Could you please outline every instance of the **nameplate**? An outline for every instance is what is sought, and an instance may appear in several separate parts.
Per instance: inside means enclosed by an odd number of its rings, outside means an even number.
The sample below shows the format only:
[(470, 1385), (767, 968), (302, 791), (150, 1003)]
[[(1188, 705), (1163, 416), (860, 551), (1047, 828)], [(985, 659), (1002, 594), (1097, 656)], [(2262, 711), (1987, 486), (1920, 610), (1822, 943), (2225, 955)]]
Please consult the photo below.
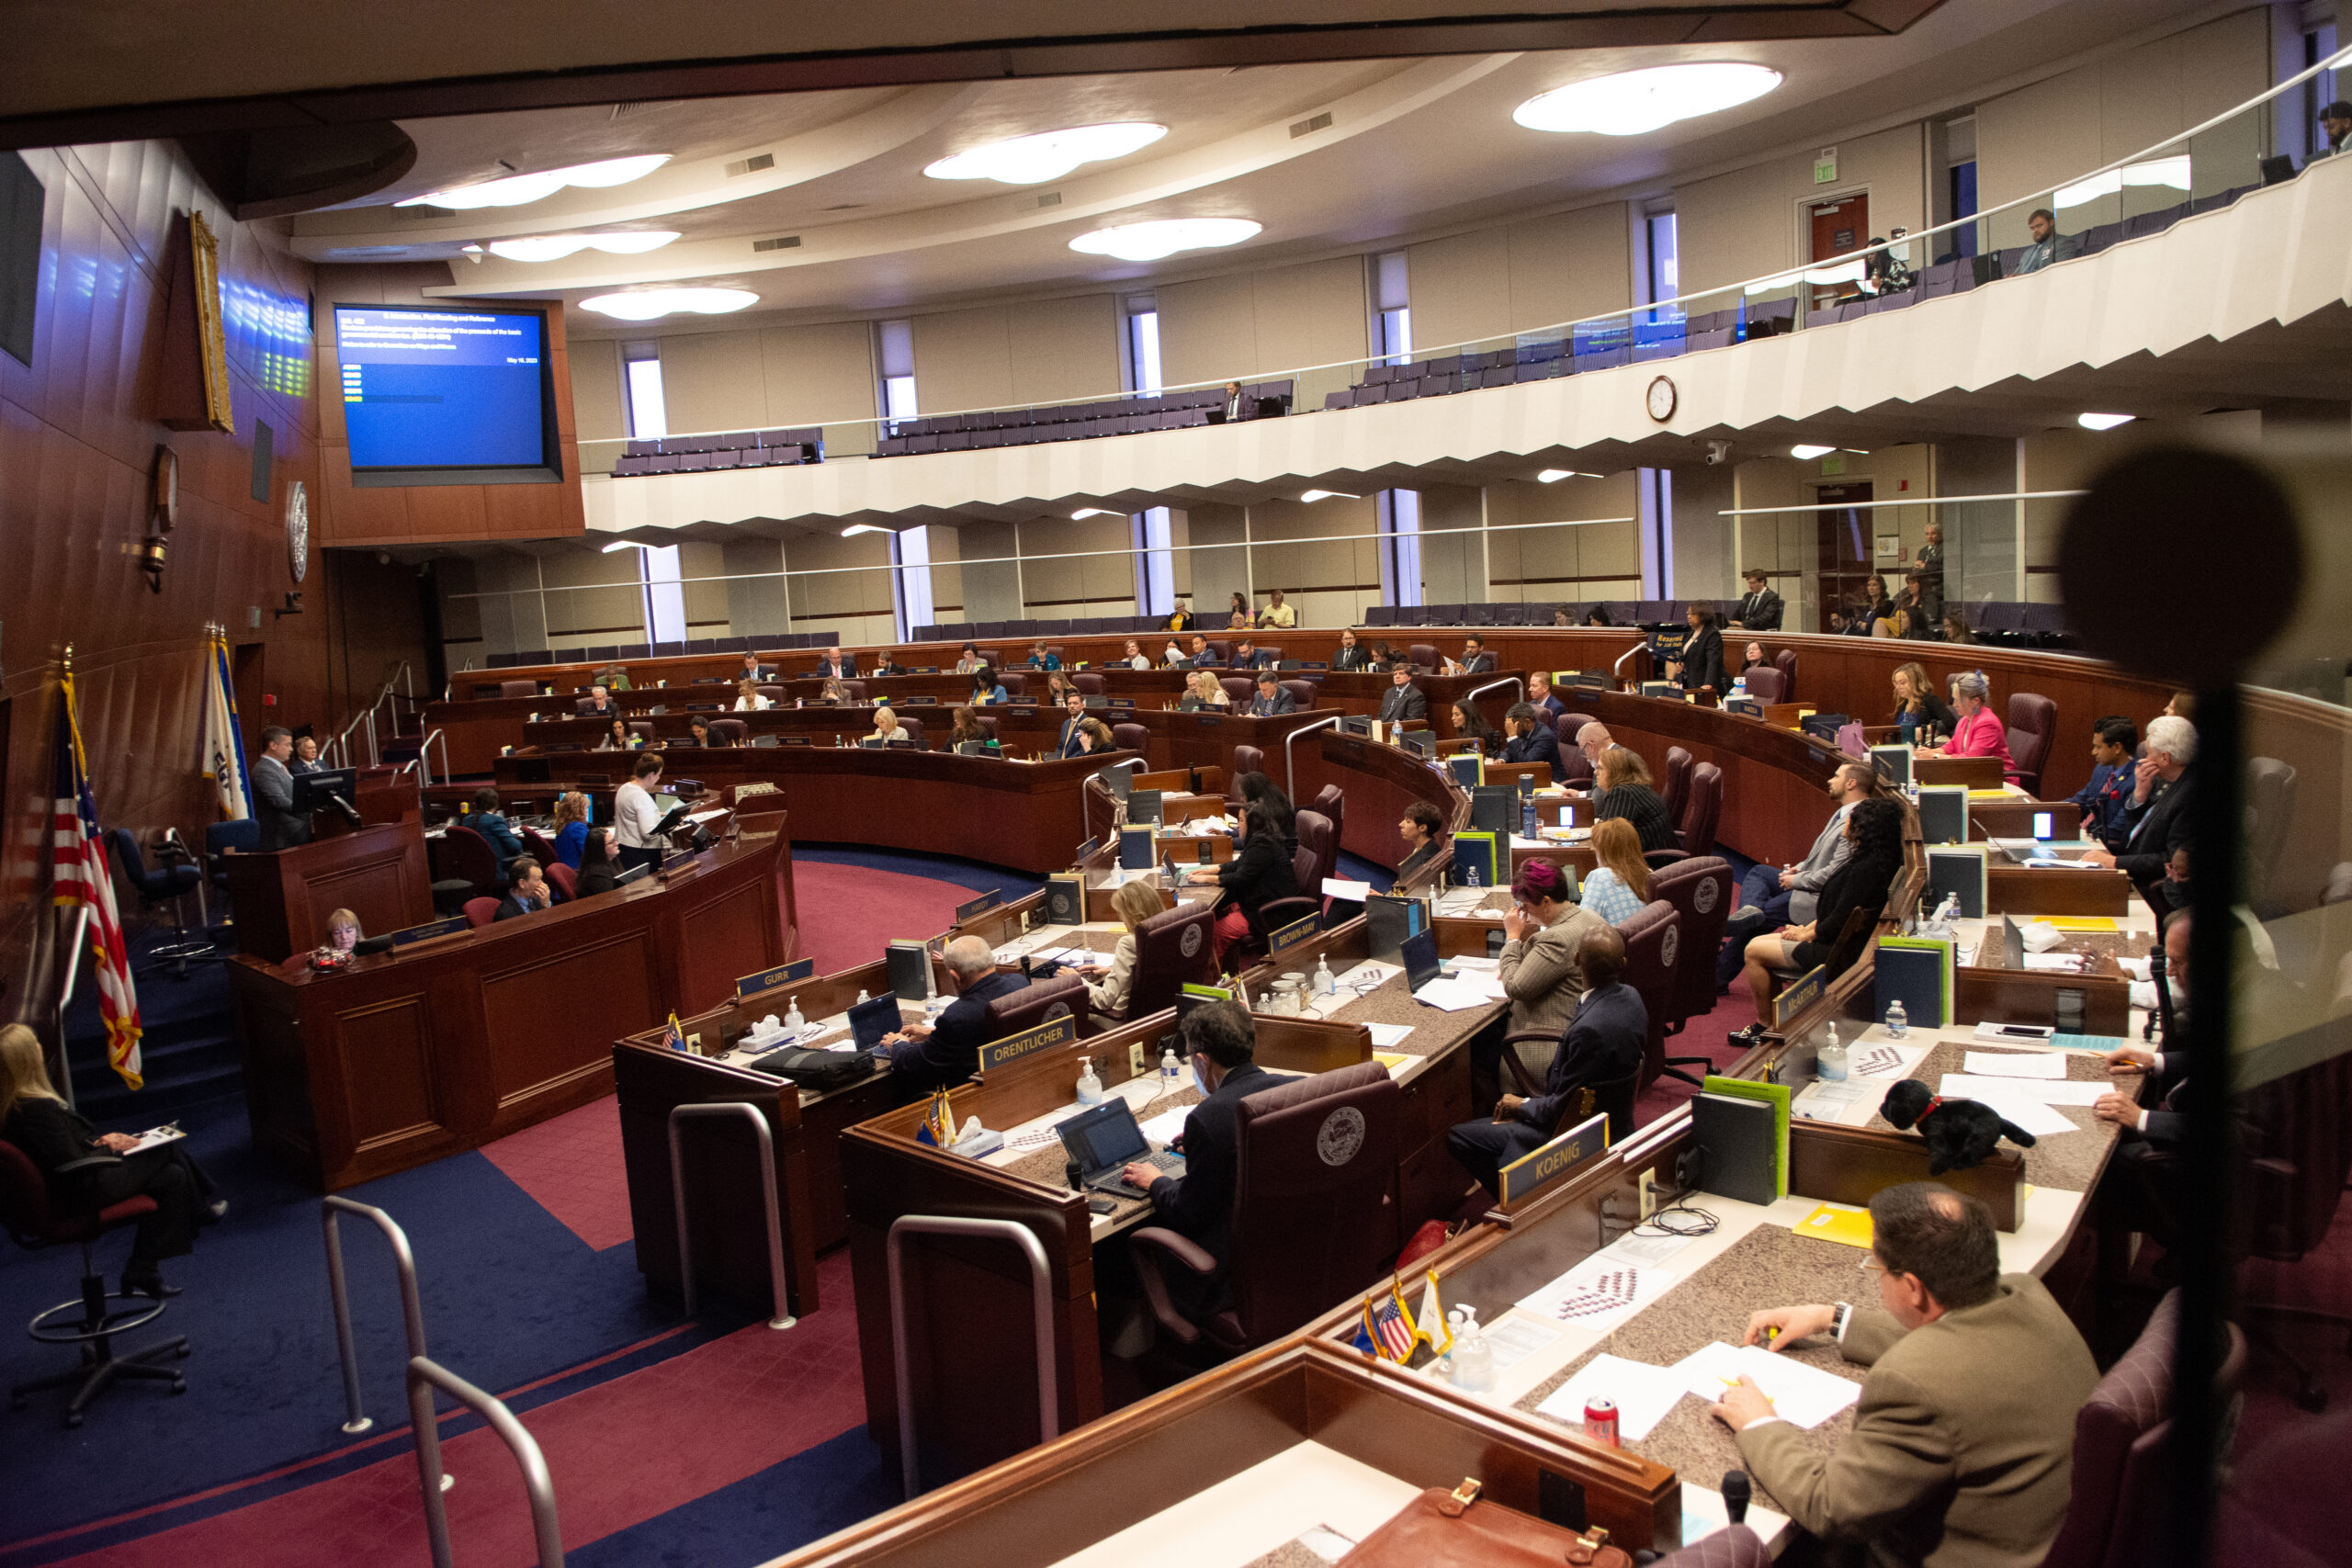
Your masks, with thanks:
[(680, 850), (666, 855), (660, 865), (661, 874), (666, 876), (692, 864), (695, 858), (695, 852), (691, 850)]
[(1002, 904), (1002, 890), (999, 888), (990, 890), (980, 897), (957, 907), (955, 913), (955, 923), (960, 925)]
[(809, 957), (740, 977), (736, 983), (736, 996), (740, 1000), (790, 983), (807, 980), (813, 976), (814, 957)]
[(1820, 998), (1825, 987), (1825, 966), (1818, 965), (1785, 987), (1774, 999), (1774, 1029), (1785, 1032), (1790, 1021)]
[(468, 930), (470, 924), (464, 916), (458, 916), (410, 927), (390, 933), (390, 941), (395, 948)]
[(1270, 959), (1280, 956), (1311, 941), (1320, 933), (1320, 915), (1311, 914), (1268, 934), (1268, 951)]
[(1608, 1150), (1606, 1112), (1600, 1113), (1544, 1145), (1498, 1171), (1498, 1197), (1506, 1209), (1579, 1171)]
[(1035, 1053), (1075, 1041), (1077, 1034), (1075, 1018), (1067, 1013), (1030, 1030), (989, 1043), (980, 1053), (979, 1069), (983, 1074), (994, 1071)]
[(1194, 714), (1194, 720), (1197, 726), (1203, 728), (1219, 728), (1223, 722), (1223, 716), (1215, 714)]

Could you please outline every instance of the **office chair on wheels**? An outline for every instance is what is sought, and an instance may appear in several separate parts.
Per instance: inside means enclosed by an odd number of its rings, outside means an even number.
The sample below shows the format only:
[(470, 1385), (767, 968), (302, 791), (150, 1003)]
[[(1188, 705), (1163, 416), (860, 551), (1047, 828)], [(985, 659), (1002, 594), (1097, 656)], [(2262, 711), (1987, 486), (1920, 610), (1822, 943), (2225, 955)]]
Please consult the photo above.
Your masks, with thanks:
[(184, 916), (184, 898), (202, 882), (203, 874), (174, 834), (158, 844), (159, 865), (151, 870), (134, 835), (119, 827), (109, 831), (114, 860), (125, 880), (148, 909), (169, 905), (173, 922), (172, 941), (153, 947), (141, 974), (168, 969), (175, 978), (186, 979), (189, 960), (225, 962), (209, 940), (191, 938)]
[[(30, 1337), (40, 1343), (76, 1346), (80, 1363), (72, 1370), (12, 1385), (10, 1408), (23, 1409), (30, 1393), (54, 1388), (75, 1389), (62, 1418), (67, 1428), (81, 1427), (87, 1405), (120, 1379), (166, 1382), (175, 1394), (186, 1392), (185, 1374), (164, 1362), (186, 1358), (190, 1352), (186, 1337), (177, 1337), (135, 1351), (117, 1353), (115, 1337), (153, 1322), (165, 1311), (166, 1302), (107, 1292), (92, 1249), (97, 1238), (156, 1211), (154, 1199), (139, 1194), (102, 1208), (86, 1205), (70, 1211), (57, 1202), (37, 1165), (15, 1144), (0, 1140), (0, 1220), (17, 1243), (30, 1251), (65, 1244), (79, 1245), (84, 1261), (80, 1295), (35, 1315), (28, 1328)], [(95, 1153), (61, 1166), (55, 1174), (65, 1183), (121, 1162), (121, 1156)]]

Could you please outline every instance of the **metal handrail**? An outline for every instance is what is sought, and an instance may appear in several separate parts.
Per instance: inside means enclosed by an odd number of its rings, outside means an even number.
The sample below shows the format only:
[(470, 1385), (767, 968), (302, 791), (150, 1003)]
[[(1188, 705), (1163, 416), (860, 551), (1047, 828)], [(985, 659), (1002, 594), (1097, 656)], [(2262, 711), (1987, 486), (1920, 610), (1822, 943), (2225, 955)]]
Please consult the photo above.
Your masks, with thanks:
[(441, 1495), (446, 1490), (440, 1458), (440, 1444), (430, 1390), (435, 1386), (483, 1417), (515, 1457), (528, 1495), (540, 1568), (561, 1568), (564, 1558), (551, 1479), (540, 1447), (503, 1402), (424, 1357), (415, 1355), (407, 1364), (406, 1380), (430, 1546), (435, 1568), (454, 1568), (446, 1509)]
[(893, 1223), (887, 1235), (886, 1247), (904, 1497), (911, 1501), (921, 1491), (910, 1371), (908, 1364), (902, 1269), (903, 1236), (912, 1234), (1004, 1239), (1017, 1244), (1028, 1261), (1032, 1276), (1035, 1343), (1037, 1361), (1039, 1439), (1042, 1444), (1058, 1435), (1058, 1405), (1049, 1265), (1039, 1239), (1028, 1228), (1010, 1220), (929, 1215), (903, 1215)]
[(1505, 686), (1514, 686), (1518, 688), (1521, 700), (1525, 701), (1526, 688), (1524, 678), (1515, 674), (1502, 677), (1476, 688), (1464, 695), (1463, 701), (1471, 702), (1487, 692)]
[(1625, 661), (1647, 647), (1646, 638), (1637, 642), (1623, 652), (1612, 664), (1612, 673), (1622, 679), (1624, 673)]
[(1295, 806), (1295, 759), (1292, 748), (1296, 739), (1304, 734), (1328, 728), (1337, 728), (1342, 725), (1344, 715), (1335, 715), (1298, 728), (1285, 736), (1283, 742), (1285, 768), (1285, 793), (1290, 795)]
[(338, 1213), (348, 1213), (368, 1219), (382, 1231), (390, 1244), (401, 1288), (405, 1331), (411, 1359), (426, 1356), (425, 1336), (413, 1252), (403, 1229), (383, 1210), (332, 1194), (322, 1201), (322, 1235), (348, 1416), (341, 1430), (356, 1436), (370, 1429), (375, 1422), (364, 1413), (356, 1352), (347, 1293), (346, 1277), (338, 1224)]
[(420, 742), (416, 757), (397, 770), (398, 773), (404, 774), (413, 768), (417, 770), (421, 785), (429, 786), (433, 783), (429, 762), (429, 749), (435, 740), (441, 740), (445, 782), (451, 776), (445, 729), (436, 728), (425, 735)]
[(754, 1105), (740, 1101), (674, 1106), (667, 1122), (671, 1176), (684, 1310), (690, 1318), (696, 1311), (696, 1292), (690, 1240), (688, 1210), (683, 1170), (682, 1123), (690, 1120), (741, 1116), (749, 1120), (755, 1132), (760, 1158), (773, 1304), (769, 1328), (780, 1330), (794, 1327), (797, 1319), (789, 1313), (773, 1135), (765, 1118)]
[(412, 661), (404, 659), (382, 685), (374, 698), (322, 750), (338, 757), (340, 766), (352, 767), (349, 739), (354, 730), (365, 726), (369, 745), (369, 767), (381, 765), (374, 715), (393, 694), (394, 682), (399, 682), (407, 699), (413, 703)]

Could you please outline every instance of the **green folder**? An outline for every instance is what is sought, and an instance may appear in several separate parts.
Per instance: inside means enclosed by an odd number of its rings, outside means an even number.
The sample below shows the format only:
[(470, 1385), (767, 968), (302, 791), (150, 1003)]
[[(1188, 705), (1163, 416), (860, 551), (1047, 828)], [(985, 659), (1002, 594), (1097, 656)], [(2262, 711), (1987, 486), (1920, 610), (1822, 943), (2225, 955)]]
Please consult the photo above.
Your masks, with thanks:
[(1791, 1089), (1787, 1084), (1769, 1084), (1709, 1074), (1702, 1084), (1702, 1092), (1759, 1100), (1774, 1106), (1775, 1144), (1774, 1180), (1777, 1196), (1788, 1196), (1789, 1135)]
[(1910, 1024), (1939, 1029), (1953, 1022), (1954, 943), (1941, 939), (1888, 936), (1878, 939), (1873, 977), (1874, 1010), (1883, 1017), (1890, 1000), (1903, 999)]

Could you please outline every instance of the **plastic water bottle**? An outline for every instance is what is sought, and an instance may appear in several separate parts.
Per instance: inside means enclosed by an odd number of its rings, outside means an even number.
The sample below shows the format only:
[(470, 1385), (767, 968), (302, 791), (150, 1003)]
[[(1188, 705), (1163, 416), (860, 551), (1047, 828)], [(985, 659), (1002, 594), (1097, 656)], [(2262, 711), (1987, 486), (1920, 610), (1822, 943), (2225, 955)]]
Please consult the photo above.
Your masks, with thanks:
[(1081, 1070), (1076, 1081), (1075, 1093), (1077, 1102), (1082, 1106), (1092, 1106), (1102, 1103), (1103, 1097), (1102, 1084), (1096, 1074), (1091, 1057), (1082, 1057)]
[(789, 998), (787, 1011), (784, 1021), (785, 1028), (796, 1033), (804, 1026), (806, 1021), (798, 1009), (796, 995)]
[(1836, 1025), (1829, 1024), (1826, 1041), (1817, 1051), (1816, 1077), (1825, 1081), (1844, 1081), (1848, 1077), (1848, 1050), (1839, 1041)]
[(1899, 1039), (1907, 1036), (1907, 1013), (1902, 1001), (1898, 998), (1890, 1001), (1885, 1019), (1885, 1025), (1890, 1037)]
[(1539, 828), (1537, 808), (1532, 796), (1524, 799), (1522, 808), (1522, 836), (1530, 840), (1539, 838)]
[(1447, 1318), (1454, 1338), (1452, 1353), (1454, 1386), (1470, 1393), (1490, 1392), (1494, 1387), (1496, 1375), (1493, 1354), (1476, 1318), (1476, 1307), (1464, 1306), (1450, 1312)]
[(1172, 1092), (1181, 1087), (1182, 1067), (1171, 1047), (1163, 1050), (1159, 1065), (1162, 1093)]
[(1317, 968), (1313, 976), (1313, 988), (1316, 996), (1329, 997), (1336, 995), (1336, 977), (1328, 963), (1328, 957), (1319, 955)]
[(867, 1003), (871, 998), (866, 989), (861, 988), (854, 1005), (862, 1006)]

